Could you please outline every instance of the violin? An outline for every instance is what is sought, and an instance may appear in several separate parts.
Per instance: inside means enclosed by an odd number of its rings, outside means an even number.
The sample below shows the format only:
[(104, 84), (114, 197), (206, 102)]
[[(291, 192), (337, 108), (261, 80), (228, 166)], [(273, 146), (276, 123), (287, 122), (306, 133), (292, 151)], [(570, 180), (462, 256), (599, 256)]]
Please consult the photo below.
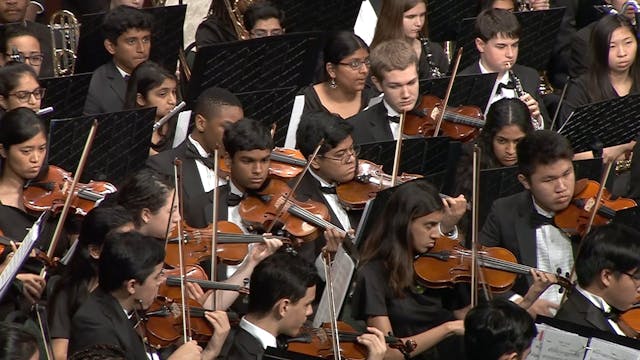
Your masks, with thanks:
[[(297, 177), (304, 169), (307, 164), (307, 161), (299, 150), (295, 149), (283, 148), (277, 147), (272, 150), (270, 157), (269, 175), (285, 181)], [(230, 175), (230, 170), (224, 159), (224, 154), (219, 155), (219, 170), (225, 178)]]
[(614, 217), (617, 211), (628, 209), (637, 206), (634, 200), (626, 198), (618, 198), (613, 200), (611, 195), (605, 188), (600, 203), (596, 206), (596, 200), (600, 185), (598, 182), (586, 179), (579, 179), (575, 184), (574, 195), (568, 207), (555, 215), (554, 220), (555, 224), (564, 231), (570, 234), (578, 234), (583, 236), (587, 230), (590, 216), (595, 206), (596, 212), (593, 225), (603, 225), (609, 223)]
[(636, 338), (636, 339), (640, 338), (640, 304), (636, 304), (621, 314), (617, 322), (622, 331), (629, 337)]
[[(427, 252), (416, 256), (414, 260), (414, 270), (419, 282), (430, 288), (440, 288), (451, 287), (456, 283), (469, 282), (471, 278), (471, 271), (472, 251), (461, 246), (457, 240), (443, 237), (437, 240), (434, 246)], [(483, 275), (479, 279), (490, 287), (491, 291), (499, 293), (509, 290), (515, 282), (517, 274), (529, 274), (530, 270), (534, 268), (518, 263), (513, 253), (506, 249), (498, 247), (480, 247), (477, 260)], [(569, 279), (554, 274), (558, 280), (558, 284), (566, 288), (571, 288), (571, 283)]]
[[(58, 259), (54, 260), (47, 256), (47, 254), (42, 250), (38, 248), (34, 247), (31, 252), (30, 257), (32, 257), (39, 261), (44, 265), (51, 268), (55, 268), (59, 263)], [(1, 229), (0, 231), (0, 254), (4, 253), (6, 248), (11, 246), (12, 239), (5, 237)], [(18, 241), (13, 243), (19, 248), (20, 244)]]
[[(70, 190), (73, 179), (72, 174), (56, 166), (50, 165), (48, 169), (46, 178), (41, 181), (28, 183), (23, 195), (24, 204), (26, 208), (33, 211), (40, 212), (50, 209), (53, 205), (58, 205), (62, 206)], [(91, 181), (87, 184), (79, 184), (73, 191), (73, 196), (71, 207), (75, 209), (76, 213), (83, 216), (96, 206), (108, 194), (115, 193), (117, 190), (115, 186), (107, 182)]]
[[(484, 115), (481, 109), (475, 106), (460, 106), (458, 107), (447, 107), (444, 114), (444, 119), (441, 125), (441, 134), (454, 140), (464, 142), (473, 140), (478, 133), (480, 128), (484, 127)], [(411, 136), (420, 135), (426, 137), (435, 136), (436, 119), (439, 112), (443, 111), (442, 106), (443, 100), (433, 95), (424, 95), (415, 109), (407, 113), (405, 121), (403, 134)]]
[(270, 228), (282, 206), (282, 214), (278, 221), (284, 224), (283, 228), (292, 235), (305, 241), (310, 241), (317, 238), (319, 229), (334, 228), (336, 227), (328, 221), (330, 217), (327, 207), (323, 204), (310, 200), (302, 202), (292, 198), (283, 203), (292, 189), (284, 182), (276, 179), (271, 179), (265, 188), (255, 195), (248, 196), (239, 203), (239, 214), (243, 221), (252, 229), (264, 230)]
[[(366, 160), (358, 159), (358, 171), (353, 181), (340, 184), (336, 187), (336, 192), (341, 204), (348, 210), (359, 210), (363, 209), (367, 201), (375, 197), (379, 191), (388, 188), (392, 186), (392, 177), (384, 173), (381, 166)], [(403, 173), (396, 179), (396, 183), (399, 184), (422, 177), (421, 175), (409, 174)]]

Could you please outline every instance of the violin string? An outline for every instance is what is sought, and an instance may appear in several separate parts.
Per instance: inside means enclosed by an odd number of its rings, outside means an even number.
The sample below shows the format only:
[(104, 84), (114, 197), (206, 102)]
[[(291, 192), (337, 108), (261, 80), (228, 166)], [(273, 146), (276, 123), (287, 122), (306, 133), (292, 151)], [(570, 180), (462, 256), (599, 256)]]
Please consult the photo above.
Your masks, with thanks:
[[(480, 254), (480, 258), (484, 264), (492, 265), (501, 270), (512, 270), (517, 271), (523, 273), (527, 273), (533, 268), (522, 264), (515, 263), (505, 260), (495, 258), (489, 256), (485, 254)], [(456, 252), (464, 256), (471, 256), (470, 251), (459, 250)]]
[(303, 219), (313, 223), (318, 226), (322, 227), (326, 229), (331, 228), (335, 228), (335, 225), (314, 214), (307, 210), (290, 201), (291, 202), (289, 210), (292, 214), (297, 215)]

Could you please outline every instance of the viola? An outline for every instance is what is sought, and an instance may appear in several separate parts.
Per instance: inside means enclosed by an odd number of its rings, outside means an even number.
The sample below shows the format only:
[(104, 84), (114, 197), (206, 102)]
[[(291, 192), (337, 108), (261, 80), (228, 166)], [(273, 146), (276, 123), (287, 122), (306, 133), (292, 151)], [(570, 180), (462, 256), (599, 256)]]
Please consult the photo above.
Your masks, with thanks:
[[(384, 172), (381, 165), (378, 165), (366, 160), (358, 159), (358, 170), (354, 180), (346, 183), (340, 184), (336, 187), (337, 195), (343, 207), (349, 210), (359, 210), (363, 209), (369, 199), (375, 198), (378, 192), (392, 186), (392, 177)], [(402, 173), (395, 182), (399, 184), (422, 177), (421, 175), (410, 174)]]
[[(322, 327), (316, 328), (303, 327), (298, 336), (287, 340), (287, 350), (295, 352), (325, 358), (334, 358), (333, 350), (331, 344), (332, 335), (328, 323), (324, 323)], [(343, 359), (360, 360), (364, 360), (367, 356), (367, 352), (366, 347), (358, 343), (356, 338), (362, 334), (355, 331), (351, 326), (344, 322), (338, 320), (338, 335), (340, 343), (340, 348)], [(401, 350), (404, 353), (410, 353), (413, 349), (410, 342), (403, 343), (401, 339), (390, 336), (385, 336), (385, 341), (389, 347)]]
[(271, 178), (266, 187), (257, 194), (249, 196), (241, 201), (239, 205), (239, 214), (243, 221), (252, 229), (264, 230), (271, 227), (282, 205), (282, 213), (277, 222), (284, 224), (283, 228), (292, 235), (304, 241), (310, 241), (317, 238), (319, 229), (338, 228), (329, 222), (330, 217), (327, 207), (323, 204), (310, 200), (303, 202), (290, 198), (287, 203), (283, 203), (292, 189), (285, 182)]
[[(437, 239), (435, 246), (425, 253), (417, 255), (414, 260), (414, 269), (419, 282), (430, 288), (441, 288), (450, 287), (457, 283), (470, 281), (472, 266), (472, 251), (461, 246), (457, 240), (444, 237)], [(500, 293), (509, 290), (515, 282), (517, 274), (529, 274), (532, 267), (517, 263), (516, 257), (509, 250), (499, 247), (482, 247), (478, 252), (477, 260), (483, 275), (478, 279), (489, 286), (492, 292)], [(567, 288), (571, 287), (570, 280), (554, 274), (558, 280), (558, 284)]]
[[(248, 243), (264, 243), (264, 235), (250, 234), (244, 234), (241, 228), (232, 222), (224, 221), (217, 221), (217, 227), (218, 231), (216, 241), (217, 245), (216, 254), (219, 259), (226, 264), (235, 265), (241, 263), (248, 253)], [(182, 225), (182, 244), (185, 255), (185, 264), (190, 265), (196, 265), (203, 261), (211, 258), (211, 253), (212, 224), (205, 228), (193, 228), (188, 225), (183, 220)], [(166, 248), (165, 263), (173, 267), (177, 267), (180, 261), (179, 257), (178, 242), (178, 226), (170, 235)], [(283, 242), (288, 242), (287, 238), (272, 236), (268, 236), (283, 240)]]
[[(444, 114), (444, 119), (441, 125), (441, 134), (457, 141), (469, 141), (475, 138), (479, 131), (484, 125), (484, 116), (482, 110), (475, 106), (461, 106), (457, 107), (447, 107)], [(437, 114), (442, 111), (442, 99), (432, 95), (424, 95), (415, 109), (407, 113), (404, 126), (404, 134), (412, 136), (421, 135), (427, 137), (439, 135), (434, 133), (436, 125)]]
[[(23, 199), (25, 207), (33, 211), (40, 212), (50, 209), (53, 206), (63, 205), (68, 193), (72, 190), (71, 187), (73, 180), (72, 174), (56, 166), (50, 165), (48, 169), (46, 178), (41, 181), (29, 183), (24, 190)], [(78, 184), (75, 190), (73, 188), (73, 196), (71, 207), (75, 209), (76, 213), (83, 216), (96, 206), (106, 195), (117, 191), (116, 187), (108, 182), (91, 181), (87, 184)]]
[(611, 195), (605, 188), (600, 204), (596, 205), (596, 199), (600, 184), (596, 181), (585, 179), (579, 179), (575, 184), (574, 195), (568, 207), (555, 215), (554, 220), (557, 227), (570, 234), (578, 234), (582, 236), (585, 234), (592, 210), (597, 209), (593, 225), (603, 225), (609, 223), (614, 217), (617, 211), (628, 209), (637, 206), (634, 200), (626, 198), (622, 198), (612, 199)]
[[(282, 148), (277, 147), (272, 150), (270, 157), (269, 175), (285, 181), (296, 177), (303, 171), (307, 163), (306, 160), (300, 151), (296, 149)], [(223, 176), (229, 176), (230, 170), (224, 159), (224, 155), (220, 155), (219, 162), (219, 169)]]

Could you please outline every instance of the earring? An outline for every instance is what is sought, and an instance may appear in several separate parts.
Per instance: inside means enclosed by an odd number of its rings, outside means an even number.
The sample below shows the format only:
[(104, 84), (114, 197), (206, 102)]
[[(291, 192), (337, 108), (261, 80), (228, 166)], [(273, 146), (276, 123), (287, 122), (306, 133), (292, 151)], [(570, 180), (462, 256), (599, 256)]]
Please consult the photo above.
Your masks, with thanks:
[(337, 88), (337, 84), (336, 83), (335, 78), (330, 78), (329, 82), (329, 86), (331, 89), (335, 89)]

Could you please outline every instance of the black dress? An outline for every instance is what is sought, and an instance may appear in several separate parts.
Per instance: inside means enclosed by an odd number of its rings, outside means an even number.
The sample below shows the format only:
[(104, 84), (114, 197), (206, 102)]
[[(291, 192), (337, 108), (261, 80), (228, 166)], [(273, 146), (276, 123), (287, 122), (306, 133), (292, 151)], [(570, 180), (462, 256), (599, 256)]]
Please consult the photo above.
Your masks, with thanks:
[[(366, 321), (368, 317), (385, 316), (389, 317), (394, 335), (400, 337), (409, 337), (423, 332), (449, 321), (456, 320), (452, 311), (465, 306), (459, 302), (456, 291), (452, 289), (429, 289), (418, 287), (412, 290), (406, 289), (403, 294), (403, 298), (395, 297), (388, 283), (388, 272), (382, 260), (374, 260), (364, 265), (358, 269), (356, 286), (352, 301), (354, 319)], [(417, 358), (426, 359), (455, 359), (462, 358), (461, 336), (452, 336), (440, 342), (437, 346), (422, 354)]]
[[(320, 99), (312, 84), (301, 89), (299, 93), (300, 94), (305, 96), (305, 101), (303, 109), (302, 114), (317, 112), (323, 112), (332, 113), (321, 103)], [(364, 110), (368, 105), (371, 99), (378, 96), (379, 94), (375, 89), (369, 86), (365, 86), (362, 92), (360, 109), (358, 110), (360, 111)]]

